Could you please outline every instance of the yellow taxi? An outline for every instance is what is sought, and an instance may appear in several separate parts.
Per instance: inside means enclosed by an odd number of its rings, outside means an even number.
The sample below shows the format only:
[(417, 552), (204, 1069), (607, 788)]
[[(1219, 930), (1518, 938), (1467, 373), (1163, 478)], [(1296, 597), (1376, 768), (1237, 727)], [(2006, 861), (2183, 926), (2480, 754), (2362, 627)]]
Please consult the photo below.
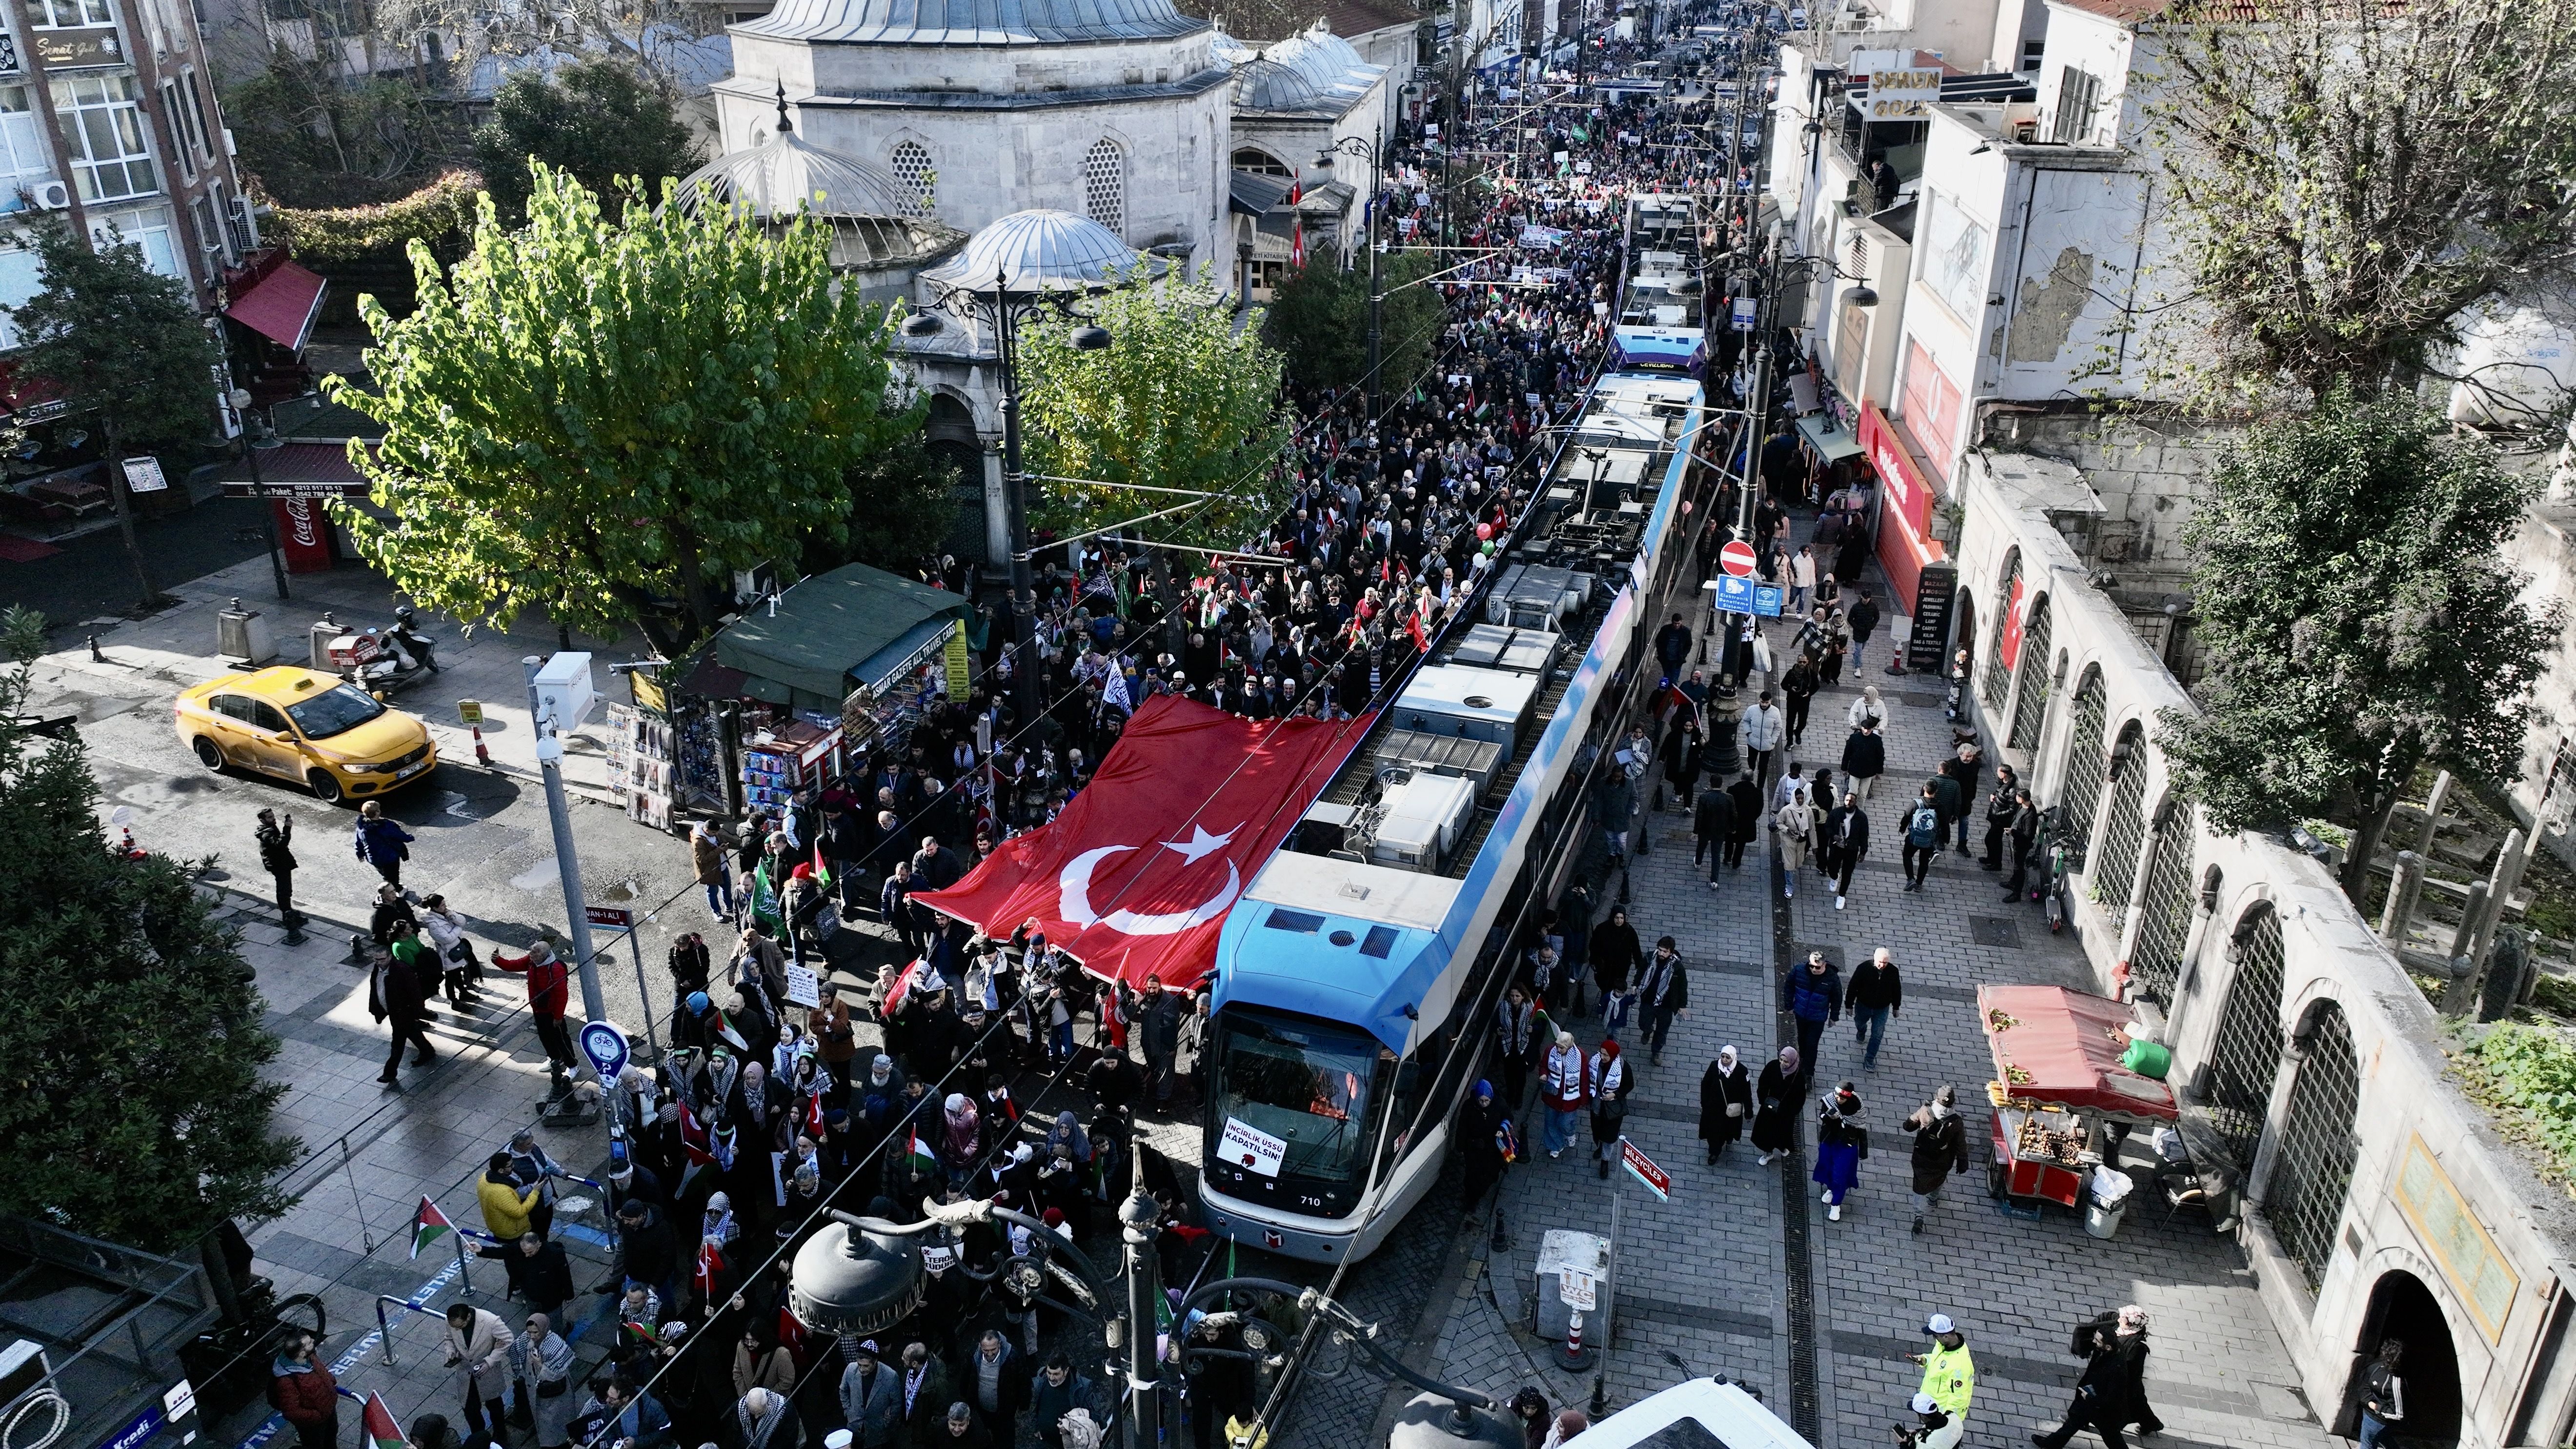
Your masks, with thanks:
[(333, 674), (292, 666), (278, 666), (227, 676), (183, 690), (175, 702), (176, 731), (207, 769), (220, 773), (229, 767), (301, 782), (327, 803), (384, 794), (433, 770), (437, 762), (435, 747), (421, 720), (386, 705)]

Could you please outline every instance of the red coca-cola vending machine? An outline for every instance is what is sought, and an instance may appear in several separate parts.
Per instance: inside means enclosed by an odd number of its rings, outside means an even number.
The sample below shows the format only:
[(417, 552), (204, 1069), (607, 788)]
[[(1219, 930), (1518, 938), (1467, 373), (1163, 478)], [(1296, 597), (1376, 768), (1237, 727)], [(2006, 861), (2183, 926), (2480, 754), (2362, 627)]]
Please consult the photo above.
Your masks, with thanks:
[(287, 569), (291, 573), (329, 572), (337, 562), (334, 532), (327, 514), (326, 499), (316, 496), (294, 496), (270, 500)]

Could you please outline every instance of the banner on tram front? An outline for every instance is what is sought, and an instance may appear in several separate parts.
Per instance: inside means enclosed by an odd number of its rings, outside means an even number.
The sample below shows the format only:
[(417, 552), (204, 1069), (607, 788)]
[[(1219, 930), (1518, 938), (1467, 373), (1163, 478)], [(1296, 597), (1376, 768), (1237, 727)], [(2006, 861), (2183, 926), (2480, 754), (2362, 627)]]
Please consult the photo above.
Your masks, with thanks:
[(1284, 840), (1367, 729), (1369, 717), (1336, 722), (1304, 718), (1256, 722), (1168, 694), (1149, 700), (1136, 713), (1090, 782), (1053, 822), (1005, 842), (957, 886), (911, 899), (1002, 939), (1033, 919), (1049, 940), (1097, 976), (1141, 985), (1150, 974), (1180, 990), (1210, 973), (1225, 915), (1262, 865)]

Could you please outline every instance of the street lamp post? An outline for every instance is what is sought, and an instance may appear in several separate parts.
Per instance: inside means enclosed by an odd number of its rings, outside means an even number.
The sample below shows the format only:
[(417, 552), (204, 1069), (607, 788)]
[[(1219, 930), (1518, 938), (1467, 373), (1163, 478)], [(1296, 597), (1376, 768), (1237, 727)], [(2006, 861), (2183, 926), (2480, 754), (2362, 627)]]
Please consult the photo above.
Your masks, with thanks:
[[(1363, 203), (1367, 263), (1367, 296), (1368, 302), (1367, 355), (1368, 405), (1370, 419), (1378, 418), (1382, 409), (1382, 306), (1384, 298), (1380, 284), (1378, 244), (1378, 204), (1385, 153), (1384, 125), (1382, 119), (1376, 130), (1376, 138), (1366, 154), (1369, 168), (1366, 180), (1368, 191)], [(1319, 151), (1314, 165), (1330, 174), (1335, 153), (1359, 156), (1357, 136), (1341, 137)]]
[[(1041, 708), (1034, 649), (1036, 611), (1026, 504), (1026, 480), (1021, 461), (1020, 399), (1017, 372), (1016, 326), (1040, 304), (1050, 306), (1060, 317), (1075, 317), (1070, 299), (1041, 289), (1014, 291), (1008, 271), (997, 271), (989, 292), (958, 287), (943, 299), (980, 315), (988, 310), (997, 335), (1002, 394), (1004, 511), (1008, 537), (1013, 711), (1016, 729), (1029, 729)], [(1078, 351), (1105, 350), (1113, 339), (1105, 329), (1090, 325), (1074, 328), (1068, 341)], [(935, 319), (917, 316), (904, 324), (910, 336), (932, 336), (940, 330)]]

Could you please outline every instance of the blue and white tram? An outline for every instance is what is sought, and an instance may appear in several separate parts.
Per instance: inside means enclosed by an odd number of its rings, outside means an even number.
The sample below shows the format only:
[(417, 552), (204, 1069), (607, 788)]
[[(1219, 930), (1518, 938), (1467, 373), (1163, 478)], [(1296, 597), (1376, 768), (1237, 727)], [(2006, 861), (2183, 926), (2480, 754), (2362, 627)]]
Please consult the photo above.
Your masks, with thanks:
[(1692, 551), (1695, 435), (1704, 418), (1698, 379), (1677, 369), (1605, 373), (1549, 463), (1545, 484), (1468, 612), (1452, 621), (1282, 848), (1261, 867), (1229, 914), (1217, 951), (1200, 1190), (1209, 1225), (1240, 1242), (1322, 1262), (1365, 1257), (1434, 1184), (1449, 1144), (1450, 1125), (1485, 1056), (1497, 1002), (1543, 905), (1555, 899), (1595, 831), (1591, 808), (1618, 739), (1658, 683), (1650, 641), (1662, 601)]

